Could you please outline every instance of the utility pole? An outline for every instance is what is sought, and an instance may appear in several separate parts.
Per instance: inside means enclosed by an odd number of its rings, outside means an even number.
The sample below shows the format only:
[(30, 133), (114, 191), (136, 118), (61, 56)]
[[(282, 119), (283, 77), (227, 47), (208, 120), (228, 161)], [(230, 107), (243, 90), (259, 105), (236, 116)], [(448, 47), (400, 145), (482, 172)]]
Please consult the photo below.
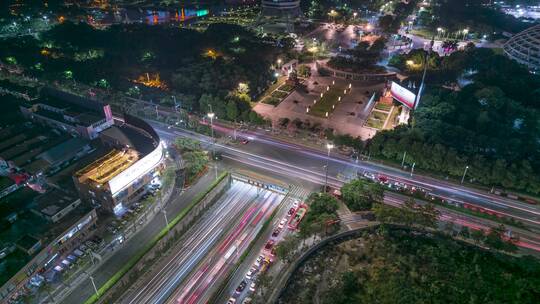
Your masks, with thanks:
[(162, 209), (161, 212), (163, 213), (166, 225), (167, 231), (169, 231), (169, 224), (167, 216), (167, 213), (165, 209)]
[(327, 147), (326, 145), (328, 152), (326, 162), (325, 171), (325, 175), (324, 192), (328, 191), (327, 190), (328, 172), (329, 163), (330, 153), (331, 149), (335, 146), (332, 144), (327, 144)]
[(468, 169), (469, 169), (469, 168), (468, 164), (465, 168), (461, 181), (461, 184), (465, 183), (464, 182), (465, 177)]
[[(211, 134), (212, 142), (212, 157), (215, 163), (215, 160), (216, 154), (215, 151), (215, 143), (213, 125), (213, 120), (215, 116), (215, 113), (211, 112), (210, 111), (207, 115), (210, 119)], [(215, 177), (216, 181), (218, 177), (217, 172), (217, 163), (214, 164)]]
[(406, 156), (406, 150), (403, 155), (402, 164), (401, 162), (401, 167), (405, 166), (404, 165), (405, 160)]
[(94, 279), (92, 275), (89, 275), (89, 277), (93, 286), (96, 296), (97, 297), (99, 298), (99, 293), (94, 281)]

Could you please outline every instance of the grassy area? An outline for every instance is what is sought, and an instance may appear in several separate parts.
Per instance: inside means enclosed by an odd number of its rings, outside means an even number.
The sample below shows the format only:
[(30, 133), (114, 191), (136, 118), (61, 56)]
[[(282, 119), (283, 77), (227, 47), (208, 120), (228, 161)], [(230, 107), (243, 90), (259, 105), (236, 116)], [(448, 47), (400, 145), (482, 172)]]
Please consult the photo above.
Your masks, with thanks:
[[(140, 259), (156, 245), (168, 232), (171, 229), (187, 215), (197, 204), (201, 202), (203, 198), (223, 180), (228, 174), (227, 172), (223, 172), (205, 191), (199, 193), (190, 203), (187, 207), (183, 210), (164, 228), (148, 243), (125, 263), (123, 267), (119, 270), (104, 284), (99, 288), (98, 293), (99, 295), (103, 295), (112, 287), (133, 267), (138, 263)], [(96, 294), (94, 294), (83, 303), (87, 304), (96, 303), (99, 298)]]
[(14, 182), (9, 178), (4, 176), (0, 176), (0, 190), (4, 190), (3, 189), (10, 186), (14, 184)]
[(383, 111), (387, 111), (388, 113), (392, 107), (392, 105), (387, 104), (379, 102), (378, 101), (375, 105), (375, 109), (381, 110)]
[(372, 128), (381, 129), (384, 127), (384, 124), (388, 115), (388, 114), (381, 112), (376, 111), (372, 111), (366, 122), (367, 126)]
[(278, 91), (274, 91), (271, 95), (272, 97), (277, 98), (283, 99), (284, 98), (288, 96), (289, 94), (288, 92)]
[(344, 87), (336, 86), (332, 86), (329, 91), (325, 91), (323, 97), (318, 100), (316, 104), (311, 107), (309, 114), (320, 117), (326, 117), (326, 112), (331, 113), (333, 112), (332, 105), (337, 105), (339, 96), (343, 96)]
[(262, 101), (262, 103), (268, 104), (276, 106), (281, 102), (281, 99), (279, 98), (277, 98), (270, 96), (265, 98)]
[(426, 39), (431, 39), (435, 34), (435, 36), (438, 34), (426, 28), (417, 28), (411, 30), (410, 33), (414, 35), (419, 36)]
[(386, 124), (384, 127), (386, 129), (392, 129), (394, 125), (395, 120), (396, 122), (396, 117), (399, 115), (400, 111), (399, 112), (400, 107), (394, 107), (390, 113), (390, 117), (388, 120), (387, 126)]
[(257, 102), (263, 102), (263, 100), (267, 97), (271, 95), (271, 93), (277, 89), (285, 83), (286, 79), (286, 77), (279, 77), (276, 82), (269, 86), (267, 90), (262, 94)]
[(384, 122), (370, 118), (368, 118), (367, 122), (366, 120), (366, 125), (369, 127), (377, 129), (382, 129), (383, 125)]
[(289, 84), (285, 84), (281, 86), (277, 89), (282, 91), (291, 92), (294, 88), (294, 86)]

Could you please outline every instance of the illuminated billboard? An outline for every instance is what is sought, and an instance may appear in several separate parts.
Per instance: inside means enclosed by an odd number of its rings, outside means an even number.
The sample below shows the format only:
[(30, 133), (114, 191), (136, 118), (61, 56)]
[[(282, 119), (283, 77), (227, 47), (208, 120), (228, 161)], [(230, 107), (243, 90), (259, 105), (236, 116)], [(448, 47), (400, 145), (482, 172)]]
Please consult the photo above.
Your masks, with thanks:
[(113, 178), (108, 182), (111, 193), (113, 196), (130, 185), (140, 177), (146, 174), (156, 167), (161, 161), (163, 157), (163, 148), (161, 144), (157, 145), (159, 146), (150, 153), (141, 159)]
[(395, 82), (392, 82), (391, 87), (391, 94), (394, 99), (411, 109), (414, 109), (415, 105), (416, 95), (407, 89), (401, 86)]

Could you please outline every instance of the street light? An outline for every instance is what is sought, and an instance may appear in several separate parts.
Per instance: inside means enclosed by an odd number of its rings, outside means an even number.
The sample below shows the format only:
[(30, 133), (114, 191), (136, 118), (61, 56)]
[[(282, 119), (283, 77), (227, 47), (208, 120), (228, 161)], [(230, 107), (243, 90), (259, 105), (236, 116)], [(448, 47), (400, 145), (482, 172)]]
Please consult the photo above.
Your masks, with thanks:
[(280, 68), (282, 61), (282, 59), (280, 58), (278, 59), (277, 60), (278, 68)]
[(99, 293), (94, 281), (94, 279), (92, 275), (89, 275), (89, 277), (93, 286), (96, 296), (99, 298)]
[(466, 166), (461, 180), (461, 184), (463, 184), (466, 174), (469, 168), (469, 166)]
[[(211, 134), (212, 142), (212, 153), (213, 159), (215, 156), (215, 143), (213, 127), (213, 120), (215, 116), (215, 113), (211, 112), (210, 111), (207, 115), (210, 119)], [(215, 169), (215, 175), (217, 181), (217, 165), (216, 163), (214, 167)]]
[(325, 170), (325, 180), (324, 189), (325, 193), (327, 189), (328, 171), (329, 161), (331, 149), (335, 148), (334, 147), (334, 145), (330, 143), (329, 142), (326, 146), (328, 152), (327, 155)]
[(463, 30), (463, 40), (465, 40), (465, 38), (469, 31), (470, 30), (466, 28), (466, 29)]
[(167, 213), (165, 209), (162, 209), (161, 212), (163, 213), (166, 225), (167, 231), (169, 231), (170, 227), (169, 229), (169, 224), (167, 216)]

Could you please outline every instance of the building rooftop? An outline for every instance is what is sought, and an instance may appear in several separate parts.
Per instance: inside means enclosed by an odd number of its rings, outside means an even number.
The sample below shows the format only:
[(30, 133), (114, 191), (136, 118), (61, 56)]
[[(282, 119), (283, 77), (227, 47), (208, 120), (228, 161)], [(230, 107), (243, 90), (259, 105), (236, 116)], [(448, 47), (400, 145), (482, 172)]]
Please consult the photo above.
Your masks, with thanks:
[[(88, 126), (100, 121), (104, 119), (104, 114), (102, 115), (98, 112), (89, 112), (90, 110), (81, 107), (75, 104), (71, 104), (55, 99), (51, 97), (45, 97), (39, 99), (34, 103), (38, 105), (38, 109), (34, 112), (37, 114), (51, 119), (57, 121), (62, 122), (66, 124), (72, 125), (76, 125), (78, 124)], [(43, 107), (39, 107), (40, 104), (42, 104), (56, 108), (62, 110), (62, 112), (55, 112)], [(76, 121), (69, 120), (64, 117), (64, 114), (74, 119)]]
[(39, 196), (34, 200), (35, 204), (34, 210), (35, 209), (43, 214), (47, 216), (52, 216), (58, 213), (58, 211), (65, 209), (69, 205), (75, 202), (78, 198), (74, 195), (59, 189), (55, 189), (44, 194)]
[(504, 44), (503, 49), (507, 56), (520, 63), (527, 66), (527, 68), (533, 71), (540, 71), (540, 23), (527, 29), (515, 35)]
[(139, 153), (133, 149), (129, 148), (121, 150), (114, 149), (105, 155), (95, 160), (95, 161), (78, 171), (75, 175), (82, 182), (85, 180), (90, 180), (98, 185), (103, 185), (135, 163), (139, 158)]
[(42, 159), (46, 161), (51, 165), (61, 163), (74, 157), (82, 150), (88, 145), (88, 141), (82, 138), (76, 137), (77, 138), (72, 138), (38, 155), (38, 158)]
[(20, 238), (17, 242), (17, 245), (27, 251), (34, 246), (40, 241), (39, 239), (28, 234), (26, 234)]
[(139, 152), (143, 155), (145, 155), (153, 151), (158, 143), (155, 143), (153, 138), (148, 134), (142, 130), (136, 128), (125, 124), (122, 125), (115, 125), (101, 132), (101, 134), (106, 140), (114, 142), (116, 146), (122, 146), (132, 148)]

